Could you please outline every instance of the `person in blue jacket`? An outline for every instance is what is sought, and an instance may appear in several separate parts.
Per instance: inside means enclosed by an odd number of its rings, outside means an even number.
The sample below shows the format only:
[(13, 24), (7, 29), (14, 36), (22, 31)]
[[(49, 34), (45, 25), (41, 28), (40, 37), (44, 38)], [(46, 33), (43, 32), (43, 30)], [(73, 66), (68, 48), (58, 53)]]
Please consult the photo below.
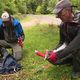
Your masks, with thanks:
[(12, 48), (14, 58), (17, 60), (20, 60), (22, 57), (22, 50), (24, 38), (24, 33), (21, 25), (19, 21), (11, 16), (8, 12), (6, 12), (6, 11), (2, 13), (0, 21), (0, 48), (4, 47), (5, 48), (9, 48), (7, 47)]

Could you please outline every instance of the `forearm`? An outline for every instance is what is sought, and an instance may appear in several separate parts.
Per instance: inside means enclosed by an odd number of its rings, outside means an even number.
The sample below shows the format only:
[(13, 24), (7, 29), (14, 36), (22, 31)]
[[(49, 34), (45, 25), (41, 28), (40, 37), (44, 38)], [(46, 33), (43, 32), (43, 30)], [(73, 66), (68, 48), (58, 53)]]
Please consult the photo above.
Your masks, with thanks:
[(66, 45), (67, 47), (66, 43), (63, 43), (60, 47), (54, 50), (54, 52), (57, 52), (62, 50), (65, 49)]
[(80, 50), (80, 31), (77, 36), (73, 39), (65, 49), (60, 53), (57, 52), (57, 56), (59, 59), (64, 58), (64, 57), (69, 55), (70, 54), (76, 53), (78, 50), (79, 48)]

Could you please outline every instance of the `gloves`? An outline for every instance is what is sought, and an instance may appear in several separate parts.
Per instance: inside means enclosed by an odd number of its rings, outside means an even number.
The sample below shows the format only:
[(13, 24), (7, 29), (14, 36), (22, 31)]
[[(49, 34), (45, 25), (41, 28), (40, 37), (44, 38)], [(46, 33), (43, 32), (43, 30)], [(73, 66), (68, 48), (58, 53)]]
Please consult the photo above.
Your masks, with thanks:
[(20, 45), (22, 49), (23, 45), (23, 41), (21, 36), (20, 38), (19, 36), (18, 41), (19, 47)]
[(45, 54), (44, 54), (36, 50), (35, 49), (35, 53), (39, 56), (40, 56), (45, 59), (48, 60), (53, 63), (57, 60), (56, 57), (56, 53), (53, 51), (49, 52), (47, 49)]
[(55, 52), (53, 51), (50, 52), (49, 61), (54, 62), (57, 60), (57, 57)]

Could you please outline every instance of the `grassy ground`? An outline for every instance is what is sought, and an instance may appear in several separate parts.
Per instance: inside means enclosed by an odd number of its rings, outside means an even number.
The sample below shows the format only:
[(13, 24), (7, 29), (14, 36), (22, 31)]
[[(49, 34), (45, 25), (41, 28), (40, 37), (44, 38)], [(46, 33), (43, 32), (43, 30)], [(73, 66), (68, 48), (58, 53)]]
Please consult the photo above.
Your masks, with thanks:
[(36, 49), (43, 52), (47, 49), (51, 50), (55, 47), (58, 42), (58, 36), (59, 38), (58, 33), (58, 28), (50, 25), (49, 26), (47, 25), (40, 25), (26, 29), (25, 30), (25, 36), (26, 34), (25, 39), (24, 50), (23, 59), (22, 61), (21, 61), (23, 65), (23, 70), (24, 76), (23, 74), (23, 79), (20, 80), (69, 80), (70, 78), (70, 72), (71, 68), (64, 66), (55, 66), (46, 61), (45, 61), (41, 58), (35, 55), (34, 50)]
[[(16, 74), (14, 74), (14, 77), (12, 74), (12, 78), (13, 79), (9, 79), (9, 77), (11, 78), (11, 76), (9, 76), (8, 75), (8, 79), (5, 79), (3, 76), (4, 80), (70, 80), (70, 76), (69, 76), (71, 72), (71, 68), (67, 66), (55, 66), (48, 62), (49, 61), (43, 61), (45, 60), (35, 55), (34, 50), (36, 49), (43, 52), (47, 49), (51, 50), (54, 49), (58, 42), (59, 37), (58, 32), (58, 28), (54, 26), (50, 25), (37, 25), (39, 26), (31, 27), (26, 29), (26, 28), (24, 29), (25, 33), (25, 39), (23, 53), (23, 59), (20, 61), (22, 65), (23, 66), (21, 71)], [(0, 79), (1, 80), (3, 80), (3, 79)]]

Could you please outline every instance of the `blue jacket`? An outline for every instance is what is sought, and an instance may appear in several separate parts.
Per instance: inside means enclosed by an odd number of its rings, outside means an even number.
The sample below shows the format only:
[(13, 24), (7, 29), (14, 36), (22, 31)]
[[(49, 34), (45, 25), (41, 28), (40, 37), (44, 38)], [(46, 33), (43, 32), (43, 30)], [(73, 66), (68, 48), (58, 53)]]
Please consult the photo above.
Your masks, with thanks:
[[(24, 41), (24, 33), (22, 27), (20, 23), (17, 19), (12, 18), (12, 25), (13, 25), (16, 37), (17, 40), (20, 36), (23, 38)], [(3, 27), (3, 22), (1, 18), (0, 21), (0, 29), (3, 29), (4, 25)]]

